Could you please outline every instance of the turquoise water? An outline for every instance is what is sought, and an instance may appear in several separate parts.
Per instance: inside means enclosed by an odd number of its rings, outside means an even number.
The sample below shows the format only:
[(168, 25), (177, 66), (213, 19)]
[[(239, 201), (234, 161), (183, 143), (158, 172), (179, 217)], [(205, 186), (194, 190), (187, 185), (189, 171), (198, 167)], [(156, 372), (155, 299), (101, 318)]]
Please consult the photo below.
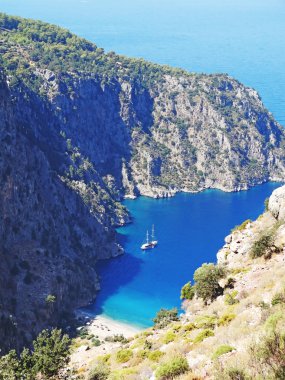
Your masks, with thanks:
[[(279, 122), (285, 123), (285, 0), (214, 0), (113, 0), (0, 0), (0, 10), (15, 15), (39, 19), (66, 27), (109, 51), (113, 50), (124, 55), (143, 58), (156, 62), (184, 68), (190, 71), (211, 73), (216, 72), (226, 72), (259, 91), (265, 104)], [(157, 310), (163, 307), (180, 306), (179, 295), (181, 286), (191, 278), (195, 269), (206, 261), (215, 261), (217, 250), (222, 246), (224, 237), (233, 226), (248, 218), (254, 218), (262, 212), (264, 200), (278, 184), (266, 184), (245, 192), (229, 194), (211, 190), (200, 194), (180, 194), (171, 199), (157, 200), (145, 198), (124, 202), (134, 217), (134, 223), (120, 229), (120, 240), (128, 253), (123, 257), (101, 264), (99, 269), (102, 279), (102, 291), (95, 306), (88, 310), (104, 313), (113, 318), (147, 327)], [(143, 254), (139, 248), (144, 238), (146, 230), (153, 222), (156, 226), (159, 247)]]
[(134, 57), (141, 57), (157, 62), (182, 67), (191, 71), (204, 72), (226, 72), (234, 76), (242, 82), (257, 89), (269, 109), (280, 122), (285, 123), (285, 0), (279, 0), (150, 0), (17, 0), (0, 0), (0, 10), (13, 14), (39, 19), (57, 24), (68, 28), (72, 31), (95, 42), (107, 50), (111, 50)]
[[(215, 262), (218, 249), (222, 247), (224, 238), (234, 226), (249, 218), (254, 219), (263, 211), (265, 198), (280, 184), (274, 183), (268, 183), (243, 192), (235, 193), (225, 193), (215, 190), (210, 190), (197, 194), (179, 194), (174, 198), (157, 200), (144, 197), (134, 200), (126, 200), (125, 204), (133, 215), (133, 223), (119, 229), (119, 238), (126, 251), (125, 255), (114, 260), (101, 263), (99, 270), (101, 276), (102, 290), (99, 294), (96, 304), (88, 311), (102, 313), (110, 317), (144, 327), (151, 325), (151, 319), (161, 307), (171, 308), (180, 306), (180, 288), (191, 279), (195, 270), (204, 262)], [(154, 222), (159, 243), (156, 248), (145, 252), (140, 251), (140, 247), (145, 237), (146, 230), (151, 227)]]

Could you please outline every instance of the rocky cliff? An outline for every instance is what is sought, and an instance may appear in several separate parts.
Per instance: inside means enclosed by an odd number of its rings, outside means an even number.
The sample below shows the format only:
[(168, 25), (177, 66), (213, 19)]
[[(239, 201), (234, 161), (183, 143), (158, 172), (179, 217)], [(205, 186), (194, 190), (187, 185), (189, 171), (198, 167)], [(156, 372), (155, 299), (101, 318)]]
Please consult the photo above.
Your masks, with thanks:
[(0, 282), (1, 318), (0, 337), (7, 347), (20, 346), (45, 326), (59, 324), (66, 312), (92, 299), (98, 286), (95, 270), (96, 260), (113, 256), (121, 252), (115, 241), (114, 226), (128, 221), (128, 214), (119, 201), (125, 196), (133, 197), (142, 194), (155, 197), (171, 195), (178, 191), (199, 191), (206, 188), (219, 188), (227, 191), (244, 189), (267, 180), (281, 180), (285, 178), (284, 131), (266, 110), (256, 92), (226, 75), (195, 75), (181, 70), (158, 66), (141, 60), (132, 60), (109, 53), (65, 30), (44, 23), (7, 16), (0, 14), (1, 86), (0, 109), (0, 172), (2, 183), (0, 193), (1, 275)]
[(227, 191), (240, 190), (268, 180), (283, 180), (285, 176), (284, 169), (284, 131), (264, 107), (257, 93), (227, 75), (199, 75), (134, 59), (129, 59), (110, 53), (106, 54), (97, 46), (75, 36), (65, 30), (39, 22), (1, 16), (2, 60), (10, 85), (17, 93), (17, 87), (22, 81), (47, 102), (62, 134), (88, 160), (119, 196), (147, 195), (156, 197), (174, 194), (178, 191), (200, 191), (206, 188), (217, 188)]

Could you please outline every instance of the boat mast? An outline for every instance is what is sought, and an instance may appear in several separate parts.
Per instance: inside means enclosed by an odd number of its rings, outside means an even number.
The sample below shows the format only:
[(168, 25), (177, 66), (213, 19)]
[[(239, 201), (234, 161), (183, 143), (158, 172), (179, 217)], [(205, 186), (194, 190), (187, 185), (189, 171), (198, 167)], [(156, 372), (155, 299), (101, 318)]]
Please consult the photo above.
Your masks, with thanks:
[(147, 229), (146, 241), (147, 245), (149, 242), (149, 233)]
[(154, 241), (154, 225), (152, 225), (152, 241)]

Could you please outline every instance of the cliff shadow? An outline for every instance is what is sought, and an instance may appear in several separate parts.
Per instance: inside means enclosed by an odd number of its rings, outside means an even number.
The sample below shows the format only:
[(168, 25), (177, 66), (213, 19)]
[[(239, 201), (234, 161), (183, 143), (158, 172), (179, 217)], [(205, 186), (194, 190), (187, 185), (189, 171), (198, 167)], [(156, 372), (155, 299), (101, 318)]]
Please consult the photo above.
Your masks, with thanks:
[[(105, 309), (104, 307), (108, 301), (115, 296), (127, 285), (133, 281), (138, 275), (141, 269), (141, 265), (143, 264), (143, 260), (135, 256), (129, 252), (125, 252), (125, 254), (116, 258), (108, 260), (99, 261), (96, 267), (97, 272), (100, 278), (100, 283), (101, 289), (93, 303), (82, 309), (90, 315), (95, 315), (104, 313)], [(126, 235), (121, 235), (120, 242), (125, 241), (128, 239)], [(118, 319), (120, 319), (120, 315), (118, 315)]]

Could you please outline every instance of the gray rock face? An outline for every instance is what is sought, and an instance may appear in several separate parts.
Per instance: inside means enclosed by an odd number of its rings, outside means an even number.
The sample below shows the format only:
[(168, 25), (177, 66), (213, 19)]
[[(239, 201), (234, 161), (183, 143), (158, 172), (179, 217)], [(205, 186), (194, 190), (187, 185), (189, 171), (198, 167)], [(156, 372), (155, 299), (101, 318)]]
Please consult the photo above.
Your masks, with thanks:
[(282, 143), (285, 133), (264, 108), (258, 96), (253, 90), (246, 88), (236, 81), (226, 76), (209, 77), (205, 76), (173, 76), (165, 75), (162, 82), (155, 83), (141, 95), (137, 84), (119, 79), (103, 88), (99, 80), (90, 78), (71, 81), (74, 95), (71, 99), (67, 93), (50, 91), (49, 96), (50, 101), (61, 122), (61, 128), (69, 138), (79, 146), (82, 154), (88, 157), (102, 175), (112, 175), (120, 194), (133, 197), (140, 194), (155, 197), (173, 196), (178, 191), (194, 192), (209, 188), (216, 188), (226, 191), (234, 191), (246, 189), (253, 185), (269, 180), (281, 180), (285, 178), (284, 151)]
[(284, 220), (285, 218), (285, 186), (283, 186), (273, 191), (272, 195), (270, 196), (268, 204), (268, 208), (272, 215), (278, 220)]
[[(115, 233), (110, 222), (111, 213), (105, 218), (104, 200), (101, 204), (101, 210), (96, 209), (96, 203), (87, 199), (85, 204), (83, 199), (87, 193), (74, 188), (63, 179), (57, 161), (64, 163), (64, 148), (65, 144), (55, 132), (52, 116), (42, 103), (28, 91), (14, 99), (6, 84), (5, 78), (1, 72), (0, 83), (0, 176), (1, 180), (0, 197), (0, 259), (1, 263), (0, 284), (0, 338), (2, 351), (14, 347), (20, 348), (24, 344), (28, 344), (35, 335), (44, 328), (66, 323), (66, 315), (76, 307), (85, 305), (94, 298), (98, 289), (98, 280), (95, 268), (97, 258), (109, 258), (122, 252), (115, 242)], [(56, 302), (51, 305), (45, 299), (50, 294), (56, 296)], [(102, 187), (93, 185), (93, 190), (104, 191)], [(88, 187), (88, 179), (84, 187)]]

